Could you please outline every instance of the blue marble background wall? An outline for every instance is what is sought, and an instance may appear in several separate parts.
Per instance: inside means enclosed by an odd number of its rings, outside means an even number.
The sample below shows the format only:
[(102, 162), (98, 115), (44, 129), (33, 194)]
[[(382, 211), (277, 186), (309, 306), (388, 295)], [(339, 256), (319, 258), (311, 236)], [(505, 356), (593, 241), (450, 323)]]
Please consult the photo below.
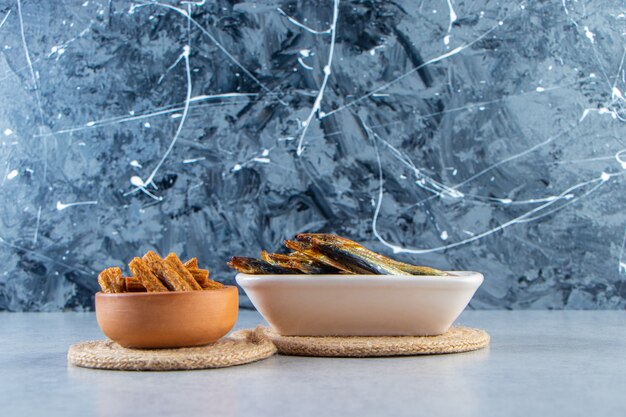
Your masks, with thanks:
[(121, 265), (150, 249), (198, 257), (219, 281), (232, 282), (234, 274), (224, 265), (230, 255), (256, 255), (260, 248), (278, 249), (282, 240), (302, 231), (332, 231), (360, 240), (370, 247), (408, 261), (444, 268), (483, 271), (487, 279), (470, 306), (474, 308), (622, 308), (626, 306), (625, 202), (626, 148), (625, 9), (622, 0), (502, 1), (425, 0), (373, 1), (358, 0), (173, 1), (169, 2), (0, 0), (0, 310), (91, 309), (98, 271), (107, 266)]

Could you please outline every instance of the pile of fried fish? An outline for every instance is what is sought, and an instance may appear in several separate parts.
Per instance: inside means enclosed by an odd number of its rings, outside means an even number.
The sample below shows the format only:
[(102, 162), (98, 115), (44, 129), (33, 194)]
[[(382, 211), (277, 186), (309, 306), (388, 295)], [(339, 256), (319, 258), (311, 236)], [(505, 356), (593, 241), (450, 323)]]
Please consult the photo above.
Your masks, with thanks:
[(333, 234), (311, 233), (303, 233), (295, 236), (295, 240), (287, 240), (283, 243), (291, 252), (287, 254), (269, 253), (264, 250), (260, 252), (261, 259), (233, 256), (228, 263), (228, 266), (240, 272), (250, 274), (365, 274), (388, 275), (418, 275), (441, 276), (450, 275), (446, 272), (425, 266), (419, 266), (397, 261), (368, 249), (356, 242)]

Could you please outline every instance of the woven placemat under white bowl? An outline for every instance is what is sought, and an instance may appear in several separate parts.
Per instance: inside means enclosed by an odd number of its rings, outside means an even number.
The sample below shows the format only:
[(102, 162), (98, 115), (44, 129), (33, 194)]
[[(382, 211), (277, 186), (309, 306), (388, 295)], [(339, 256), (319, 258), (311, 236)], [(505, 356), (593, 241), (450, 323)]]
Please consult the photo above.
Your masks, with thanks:
[(263, 329), (265, 333), (277, 347), (278, 353), (288, 355), (328, 357), (375, 357), (438, 354), (458, 353), (481, 349), (489, 345), (490, 337), (488, 333), (483, 330), (461, 326), (450, 328), (449, 332), (436, 336), (351, 336), (347, 337), (283, 336), (268, 328)]
[(261, 328), (254, 330), (242, 330), (234, 333), (216, 342), (205, 346), (173, 349), (127, 349), (110, 340), (89, 341), (76, 344), (71, 346), (68, 352), (68, 362), (73, 365), (81, 367), (100, 369), (135, 371), (162, 371), (219, 368), (245, 364), (268, 358), (276, 352), (276, 347), (264, 334)]

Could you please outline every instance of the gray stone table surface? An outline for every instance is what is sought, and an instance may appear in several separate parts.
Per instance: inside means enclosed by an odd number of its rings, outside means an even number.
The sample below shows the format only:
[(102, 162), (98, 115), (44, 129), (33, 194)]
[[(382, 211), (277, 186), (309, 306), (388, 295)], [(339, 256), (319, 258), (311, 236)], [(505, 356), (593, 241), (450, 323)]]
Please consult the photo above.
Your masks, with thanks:
[[(577, 311), (466, 311), (457, 322), (487, 329), (493, 338), (490, 348), (470, 353), (437, 356), (361, 359), (314, 358), (279, 356), (245, 366), (214, 370), (178, 372), (125, 372), (82, 369), (67, 365), (66, 352), (70, 344), (84, 340), (102, 338), (93, 313), (0, 313), (0, 414), (5, 416), (36, 415), (61, 416), (156, 416), (160, 415), (253, 416), (361, 416), (378, 415), (403, 416), (626, 416), (626, 382), (626, 313), (622, 311), (587, 312)], [(242, 310), (237, 328), (251, 327), (264, 322), (256, 312)]]

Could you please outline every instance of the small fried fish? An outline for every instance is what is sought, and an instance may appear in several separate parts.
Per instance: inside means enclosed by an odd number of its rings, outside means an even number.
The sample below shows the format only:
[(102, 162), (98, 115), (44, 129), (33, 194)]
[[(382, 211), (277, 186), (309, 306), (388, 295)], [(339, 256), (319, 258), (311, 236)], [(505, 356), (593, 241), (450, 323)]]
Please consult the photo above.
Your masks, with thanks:
[(396, 275), (406, 275), (405, 272), (386, 263), (382, 262), (377, 258), (366, 253), (354, 250), (349, 246), (340, 243), (323, 240), (314, 237), (308, 242), (327, 256), (347, 267), (356, 273), (365, 274)]
[(284, 243), (287, 248), (300, 253), (318, 262), (333, 268), (343, 273), (352, 274), (359, 273), (361, 272), (355, 272), (343, 264), (334, 260), (327, 256), (309, 243), (305, 242), (300, 242), (289, 240), (285, 240)]
[(227, 264), (231, 268), (236, 270), (239, 272), (249, 274), (299, 274), (300, 271), (272, 265), (265, 261), (247, 257), (241, 257), (233, 256)]
[(317, 239), (318, 243), (322, 242), (326, 245), (331, 246), (341, 246), (349, 253), (365, 258), (369, 259), (378, 265), (385, 265), (385, 267), (402, 271), (402, 274), (420, 275), (441, 276), (451, 275), (449, 273), (430, 267), (414, 265), (398, 261), (377, 253), (368, 249), (356, 242), (333, 234), (311, 233), (304, 233), (296, 235), (296, 240), (310, 243), (312, 239)]
[(335, 274), (339, 272), (336, 268), (322, 263), (310, 258), (303, 254), (298, 252), (294, 252), (289, 254), (281, 254), (273, 253), (271, 254), (263, 250), (261, 253), (261, 258), (272, 265), (290, 269), (296, 269), (305, 274)]

